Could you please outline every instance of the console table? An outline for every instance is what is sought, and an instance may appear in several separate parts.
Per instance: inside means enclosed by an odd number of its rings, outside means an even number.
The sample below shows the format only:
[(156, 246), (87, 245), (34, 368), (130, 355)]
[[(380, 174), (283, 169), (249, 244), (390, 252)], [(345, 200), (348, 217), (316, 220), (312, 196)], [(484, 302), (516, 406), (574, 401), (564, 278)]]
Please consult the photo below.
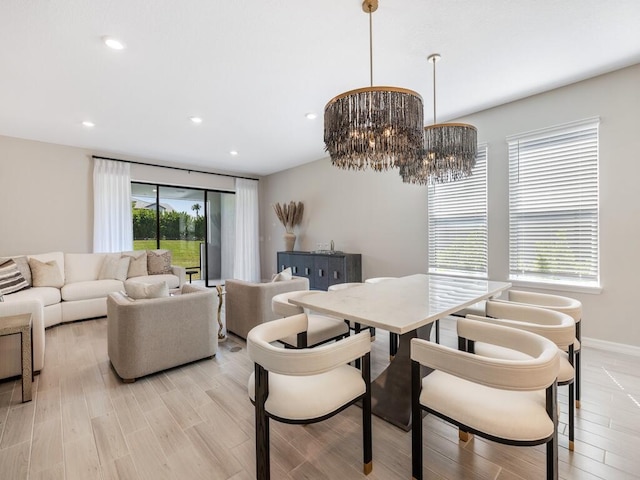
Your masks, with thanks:
[(30, 313), (3, 317), (0, 320), (0, 336), (16, 334), (20, 334), (21, 339), (22, 387), (22, 402), (32, 401), (32, 392), (33, 372), (32, 368), (33, 362), (33, 352), (31, 342), (31, 338), (32, 318)]
[(277, 253), (277, 271), (279, 272), (291, 266), (293, 275), (308, 278), (310, 289), (321, 290), (327, 290), (330, 285), (342, 283), (362, 281), (361, 264), (361, 255), (357, 254), (327, 251), (327, 252), (283, 251)]

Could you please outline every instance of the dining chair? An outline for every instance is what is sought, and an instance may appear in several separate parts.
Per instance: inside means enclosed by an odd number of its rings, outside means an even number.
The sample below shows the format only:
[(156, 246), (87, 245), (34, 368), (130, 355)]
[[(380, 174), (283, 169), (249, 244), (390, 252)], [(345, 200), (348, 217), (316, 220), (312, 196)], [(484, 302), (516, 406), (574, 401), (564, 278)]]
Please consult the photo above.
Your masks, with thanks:
[(494, 301), (509, 302), (534, 306), (545, 308), (561, 312), (569, 315), (574, 319), (575, 323), (576, 337), (574, 343), (575, 365), (575, 404), (576, 408), (580, 408), (581, 391), (581, 337), (582, 311), (582, 304), (579, 300), (569, 297), (551, 294), (514, 290), (508, 290), (506, 300), (498, 299)]
[[(524, 305), (488, 300), (486, 304), (486, 317), (470, 315), (465, 318), (476, 321), (509, 327), (538, 334), (553, 342), (559, 350), (560, 365), (557, 382), (558, 386), (567, 386), (569, 395), (568, 408), (569, 442), (568, 447), (570, 451), (574, 451), (574, 409), (575, 377), (573, 347), (575, 336), (575, 324), (572, 317), (566, 314), (552, 310)], [(501, 348), (488, 343), (475, 343), (475, 352), (484, 356), (506, 359), (519, 359), (525, 355), (519, 351)]]
[[(330, 418), (356, 402), (361, 401), (362, 411), (363, 473), (368, 475), (372, 470), (372, 431), (371, 408), (370, 355), (371, 344), (368, 332), (362, 332), (316, 348), (287, 349), (276, 346), (272, 343), (284, 337), (294, 336), (308, 329), (308, 316), (304, 313), (260, 324), (250, 331), (247, 338), (247, 350), (249, 357), (254, 363), (254, 371), (249, 378), (248, 387), (249, 397), (255, 408), (256, 466), (256, 479), (268, 480), (270, 476), (269, 420), (292, 424), (310, 424)], [(347, 364), (359, 358), (363, 364), (360, 370)], [(342, 448), (351, 448), (352, 444), (348, 440)]]
[[(308, 330), (278, 340), (287, 347), (294, 348), (314, 347), (324, 343), (339, 339), (349, 335), (349, 327), (342, 319), (310, 312), (305, 312), (305, 308), (290, 303), (289, 299), (311, 294), (314, 293), (308, 290), (287, 292), (276, 295), (272, 298), (272, 310), (275, 315), (282, 317), (287, 317), (303, 313), (307, 313), (308, 317)], [(324, 292), (318, 292), (319, 295)]]
[[(412, 472), (414, 480), (423, 480), (423, 410), (459, 427), (459, 440), (467, 441), (472, 433), (498, 443), (519, 446), (530, 446), (546, 444), (546, 479), (558, 479), (557, 402), (556, 380), (559, 367), (559, 351), (554, 343), (543, 337), (526, 331), (460, 318), (457, 323), (460, 350), (415, 338), (411, 340), (412, 416)], [(467, 346), (472, 346), (474, 342), (490, 342), (499, 346), (524, 352), (528, 356), (517, 360), (507, 360), (482, 356), (465, 350)], [(422, 365), (434, 370), (422, 377)]]

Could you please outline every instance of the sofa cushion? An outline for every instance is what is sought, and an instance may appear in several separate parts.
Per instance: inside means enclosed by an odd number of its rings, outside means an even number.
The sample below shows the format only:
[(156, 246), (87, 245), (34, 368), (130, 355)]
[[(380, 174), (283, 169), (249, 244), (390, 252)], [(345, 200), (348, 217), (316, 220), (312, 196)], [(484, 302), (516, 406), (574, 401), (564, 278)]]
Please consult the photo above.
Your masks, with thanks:
[(112, 279), (119, 280), (124, 282), (127, 277), (131, 257), (123, 257), (109, 256), (109, 255), (104, 258), (98, 277), (99, 280)]
[(16, 263), (13, 259), (9, 259), (0, 264), (0, 294), (8, 294), (16, 292), (25, 288), (29, 288), (28, 284), (18, 268)]
[(8, 302), (35, 299), (40, 300), (45, 307), (51, 305), (59, 304), (61, 300), (60, 289), (52, 287), (34, 287), (32, 288), (24, 289), (6, 296), (3, 299)]
[[(31, 260), (33, 259), (37, 260), (41, 262), (48, 262), (52, 260), (55, 260), (58, 266), (61, 275), (64, 281), (65, 277), (65, 256), (63, 252), (52, 252), (48, 253), (32, 255), (28, 255), (27, 257), (31, 271)], [(33, 283), (33, 277), (32, 280), (32, 286), (36, 286)]]
[(169, 274), (173, 271), (171, 270), (172, 256), (171, 251), (162, 249), (157, 250), (147, 250), (147, 269), (149, 275), (160, 275)]
[(148, 275), (147, 266), (147, 252), (144, 250), (140, 251), (135, 251), (123, 252), (121, 256), (130, 258), (130, 262), (128, 270), (127, 278), (137, 277), (144, 276)]
[(179, 276), (172, 274), (167, 274), (163, 275), (149, 275), (132, 278), (126, 280), (125, 285), (130, 283), (153, 284), (161, 283), (165, 282), (170, 289), (178, 288), (180, 283)]
[(123, 290), (123, 282), (116, 280), (95, 280), (83, 282), (77, 282), (64, 285), (61, 289), (61, 296), (64, 301), (71, 301), (93, 299), (105, 297), (110, 293)]
[(54, 287), (61, 288), (64, 284), (64, 279), (58, 264), (57, 260), (51, 260), (45, 263), (34, 258), (30, 258), (29, 263), (32, 274), (33, 286), (38, 287)]
[(27, 257), (23, 255), (24, 256), (6, 257), (0, 257), (0, 264), (4, 264), (6, 260), (12, 259), (16, 264), (19, 270), (26, 282), (27, 282), (28, 286), (32, 286), (32, 282), (31, 271), (29, 266)]
[[(83, 282), (93, 280), (97, 280), (102, 265), (106, 256), (112, 254), (96, 253), (65, 253), (65, 283), (70, 283)], [(117, 254), (118, 259), (121, 255)]]
[(272, 279), (272, 282), (276, 282), (281, 281), (290, 280), (293, 278), (292, 273), (292, 269), (289, 267), (274, 275)]
[(169, 290), (166, 282), (151, 284), (147, 284), (134, 282), (130, 282), (124, 285), (127, 296), (135, 300), (156, 298), (169, 297)]

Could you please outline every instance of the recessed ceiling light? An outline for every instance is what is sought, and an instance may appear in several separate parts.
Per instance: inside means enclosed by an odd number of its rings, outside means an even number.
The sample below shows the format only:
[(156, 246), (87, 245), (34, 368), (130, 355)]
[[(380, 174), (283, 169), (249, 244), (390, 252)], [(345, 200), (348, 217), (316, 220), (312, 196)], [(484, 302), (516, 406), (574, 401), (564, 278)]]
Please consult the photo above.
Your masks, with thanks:
[(191, 122), (193, 122), (195, 124), (201, 124), (203, 120), (202, 119), (201, 117), (193, 116), (191, 117), (190, 118)]
[(113, 49), (116, 50), (121, 50), (125, 48), (125, 44), (119, 40), (115, 38), (109, 36), (105, 36), (104, 38), (103, 36), (103, 41), (108, 47)]
[(93, 122), (89, 121), (83, 121), (82, 124), (84, 126), (90, 128), (94, 127), (96, 125)]
[(228, 153), (230, 153), (230, 155), (234, 156), (238, 155), (238, 152), (234, 150), (232, 150)]
[(310, 112), (305, 115), (305, 116), (307, 119), (312, 120), (317, 118), (317, 114), (312, 112)]

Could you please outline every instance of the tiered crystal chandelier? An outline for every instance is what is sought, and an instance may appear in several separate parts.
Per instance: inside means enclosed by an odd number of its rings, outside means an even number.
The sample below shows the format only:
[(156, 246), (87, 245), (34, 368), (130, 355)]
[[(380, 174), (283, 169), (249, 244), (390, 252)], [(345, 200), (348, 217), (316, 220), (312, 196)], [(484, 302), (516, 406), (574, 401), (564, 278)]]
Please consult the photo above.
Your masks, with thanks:
[(397, 87), (373, 86), (373, 56), (372, 13), (378, 9), (378, 0), (365, 0), (362, 5), (364, 11), (369, 14), (370, 48), (370, 87), (361, 88), (343, 93), (330, 100), (325, 107), (324, 120), (324, 141), (333, 165), (343, 169), (363, 170), (369, 167), (376, 171), (383, 171), (389, 168), (418, 163), (423, 155), (423, 105), (421, 96), (414, 91)]
[(417, 184), (426, 184), (445, 183), (462, 179), (470, 175), (475, 164), (477, 149), (477, 129), (472, 125), (460, 123), (448, 123), (438, 124), (436, 120), (436, 71), (435, 64), (442, 57), (438, 54), (433, 54), (428, 57), (428, 61), (433, 64), (433, 94), (434, 124), (424, 128), (424, 156), (416, 162), (400, 166), (400, 172), (403, 182)]

